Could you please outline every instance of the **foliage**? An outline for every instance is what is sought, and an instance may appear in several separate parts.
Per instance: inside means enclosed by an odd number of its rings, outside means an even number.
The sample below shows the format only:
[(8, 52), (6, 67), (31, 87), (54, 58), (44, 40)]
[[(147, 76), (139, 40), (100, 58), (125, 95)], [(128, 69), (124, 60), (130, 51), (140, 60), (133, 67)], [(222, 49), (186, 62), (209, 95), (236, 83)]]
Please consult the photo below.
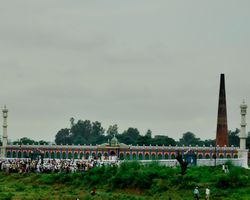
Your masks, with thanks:
[(196, 138), (195, 134), (191, 132), (186, 132), (186, 134), (185, 132), (180, 140), (179, 140), (181, 144), (186, 146), (193, 145), (191, 146), (198, 145), (200, 141), (200, 138)]
[(45, 144), (47, 145), (49, 143), (43, 140), (37, 141), (36, 141), (32, 139), (25, 137), (23, 137), (21, 138), (20, 139), (13, 142), (13, 144), (21, 144), (19, 145), (24, 144), (25, 145), (30, 144), (28, 145), (37, 144), (35, 145), (40, 144), (42, 145)]
[(118, 128), (117, 124), (113, 125), (110, 125), (107, 131), (107, 137), (108, 139), (112, 139), (114, 136), (115, 135), (119, 134), (118, 133)]
[[(211, 190), (211, 199), (247, 199), (250, 191), (250, 183), (249, 181), (250, 171), (245, 169), (229, 165), (229, 173), (225, 174), (221, 169), (221, 166), (213, 167), (194, 167), (188, 168), (187, 173), (183, 176), (179, 173), (181, 169), (179, 167), (173, 168), (162, 166), (155, 162), (151, 163), (147, 165), (143, 165), (137, 162), (124, 162), (118, 167), (110, 166), (106, 166), (95, 168), (83, 173), (74, 173), (66, 174), (62, 173), (52, 174), (11, 174), (7, 175), (0, 171), (0, 199), (74, 199), (78, 198), (83, 199), (149, 199), (174, 199), (193, 199), (192, 191), (195, 186), (199, 186), (202, 199), (204, 196), (205, 187), (209, 186)], [(92, 187), (97, 187), (97, 195), (93, 197), (89, 194)]]
[(246, 148), (249, 149), (250, 149), (250, 132), (248, 132), (248, 136), (246, 140)]
[[(158, 146), (164, 145), (166, 146), (171, 145), (173, 146), (177, 144), (183, 146), (181, 145), (190, 146), (188, 145), (194, 146), (196, 145), (201, 146), (205, 145), (206, 146), (215, 145), (215, 139), (202, 140), (199, 138), (197, 138), (195, 134), (189, 131), (183, 134), (182, 138), (179, 139), (179, 141), (175, 141), (174, 139), (167, 136), (165, 134), (152, 136), (153, 134), (150, 128), (144, 135), (140, 134), (139, 129), (131, 127), (121, 133), (118, 132), (118, 124), (110, 125), (105, 134), (105, 130), (102, 126), (101, 123), (97, 121), (93, 122), (89, 120), (78, 120), (76, 123), (75, 120), (72, 116), (70, 119), (70, 128), (63, 128), (56, 133), (55, 140), (55, 144), (82, 144), (80, 145), (89, 144), (101, 144), (111, 140), (115, 135), (120, 143), (130, 144), (135, 145), (160, 145)], [(229, 139), (230, 145), (238, 146), (239, 140), (239, 128), (234, 131), (229, 131)], [(250, 145), (250, 134), (247, 140), (247, 145)]]
[(229, 143), (230, 147), (232, 145), (239, 147), (240, 142), (239, 135), (240, 131), (237, 127), (235, 131), (228, 130), (230, 131), (228, 132), (229, 138)]
[(97, 122), (92, 122), (89, 120), (79, 120), (76, 124), (74, 118), (70, 118), (70, 123), (71, 127), (70, 129), (66, 128), (62, 129), (58, 131), (55, 137), (55, 140), (56, 144), (82, 144), (80, 145), (86, 144), (97, 143), (99, 144), (105, 142), (106, 138), (104, 137), (104, 133), (105, 131), (100, 122), (96, 121)]
[(130, 128), (132, 127), (129, 128), (123, 132), (124, 133), (117, 136), (118, 140), (119, 140), (124, 143), (127, 144), (137, 145), (136, 144), (139, 137), (139, 133), (140, 134), (137, 128)]
[[(112, 139), (115, 134), (117, 138), (120, 143), (136, 145), (162, 145), (168, 146), (169, 145), (175, 146), (176, 145), (183, 146), (181, 145), (190, 146), (188, 145), (194, 146), (196, 145), (201, 146), (205, 145), (206, 146), (215, 145), (215, 139), (210, 139), (202, 140), (199, 138), (197, 138), (195, 134), (189, 131), (183, 134), (182, 138), (179, 139), (179, 141), (176, 141), (172, 138), (168, 137), (165, 133), (161, 135), (153, 135), (152, 131), (149, 128), (145, 134), (146, 135), (142, 135), (137, 128), (130, 127), (126, 130), (121, 133), (118, 132), (118, 125), (116, 124), (109, 126), (106, 132), (99, 121), (92, 122), (89, 120), (80, 120), (76, 121), (72, 116), (69, 121), (70, 121), (70, 128), (63, 128), (58, 131), (55, 136), (55, 143), (59, 145), (73, 144), (77, 145), (78, 144), (84, 145), (85, 144), (103, 144)], [(237, 127), (234, 131), (229, 130), (229, 145), (239, 146), (239, 135), (240, 131)], [(18, 139), (12, 143), (15, 144), (48, 144), (48, 142), (42, 140), (38, 141), (25, 137)], [(250, 148), (250, 131), (246, 140), (246, 144), (247, 148)], [(1, 138), (0, 143), (1, 145)]]

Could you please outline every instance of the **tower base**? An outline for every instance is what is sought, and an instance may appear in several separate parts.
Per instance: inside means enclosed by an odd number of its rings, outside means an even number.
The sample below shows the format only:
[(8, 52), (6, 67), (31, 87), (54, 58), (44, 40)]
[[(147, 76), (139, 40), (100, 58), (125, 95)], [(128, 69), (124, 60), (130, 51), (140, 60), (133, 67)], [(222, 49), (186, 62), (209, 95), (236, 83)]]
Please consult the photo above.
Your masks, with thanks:
[(240, 149), (238, 150), (239, 158), (242, 159), (242, 167), (246, 168), (250, 168), (248, 166), (248, 151), (250, 150), (246, 149), (244, 150)]

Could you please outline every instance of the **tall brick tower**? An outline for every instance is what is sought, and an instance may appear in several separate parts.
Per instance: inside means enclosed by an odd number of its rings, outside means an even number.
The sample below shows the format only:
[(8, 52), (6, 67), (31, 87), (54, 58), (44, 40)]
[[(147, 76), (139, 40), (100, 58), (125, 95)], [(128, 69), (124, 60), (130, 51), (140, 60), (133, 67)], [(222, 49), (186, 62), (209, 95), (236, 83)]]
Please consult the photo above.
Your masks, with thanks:
[(220, 87), (219, 96), (218, 111), (217, 124), (216, 141), (216, 145), (223, 146), (228, 146), (228, 134), (227, 117), (226, 100), (225, 81), (224, 74), (221, 74), (220, 77)]

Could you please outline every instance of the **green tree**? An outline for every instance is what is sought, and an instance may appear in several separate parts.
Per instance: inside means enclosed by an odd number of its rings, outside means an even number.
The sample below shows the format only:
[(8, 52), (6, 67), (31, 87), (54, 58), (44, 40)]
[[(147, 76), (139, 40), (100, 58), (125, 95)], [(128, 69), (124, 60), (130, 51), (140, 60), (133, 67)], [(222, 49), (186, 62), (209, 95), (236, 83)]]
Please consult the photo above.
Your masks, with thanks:
[(72, 142), (75, 144), (90, 144), (91, 135), (92, 129), (92, 125), (90, 120), (84, 120), (86, 121), (79, 120), (78, 121), (71, 129), (72, 138)]
[(137, 128), (130, 128), (132, 127), (128, 128), (129, 129), (125, 131), (120, 135), (118, 135), (118, 139), (122, 142), (126, 144), (129, 144), (136, 145), (136, 143), (140, 133), (139, 132)]
[(185, 145), (186, 146), (190, 145), (194, 146), (195, 145), (199, 145), (200, 143), (200, 138), (196, 138), (195, 134), (191, 132), (187, 132), (183, 134), (183, 136), (179, 141), (181, 145)]
[(97, 122), (93, 122), (92, 125), (92, 129), (91, 134), (96, 137), (96, 136), (100, 136), (104, 134), (105, 132), (104, 128), (102, 127), (100, 122), (96, 121)]
[(110, 125), (106, 133), (107, 133), (107, 138), (109, 139), (113, 138), (114, 135), (118, 135), (118, 128), (117, 124), (113, 124), (115, 125)]
[(216, 140), (215, 139), (211, 140), (213, 139), (206, 139), (208, 140), (201, 141), (200, 145), (201, 143), (201, 145), (210, 146), (210, 145), (215, 146)]
[(248, 136), (246, 140), (246, 148), (249, 149), (250, 149), (250, 132), (248, 132)]
[(38, 144), (44, 145), (48, 145), (49, 143), (48, 142), (43, 140), (40, 140), (39, 139)]
[(25, 144), (23, 145), (30, 144), (36, 144), (36, 142), (35, 141), (31, 139), (26, 137), (23, 137), (13, 142), (13, 144)]
[(64, 145), (67, 144), (71, 144), (72, 141), (71, 140), (70, 129), (66, 128), (59, 130), (56, 135), (55, 138), (55, 142), (57, 145), (64, 144)]
[(70, 128), (71, 133), (69, 136), (69, 137), (74, 144), (82, 144), (80, 145), (87, 144), (98, 144), (102, 143), (107, 140), (106, 139), (104, 135), (105, 131), (100, 122), (97, 121), (93, 122), (89, 121), (91, 120), (84, 120), (86, 121), (80, 120), (79, 119), (77, 123), (74, 123), (71, 117), (71, 130)]
[(172, 145), (172, 146), (176, 145), (176, 141), (172, 138), (167, 137), (169, 136), (160, 135), (156, 135), (152, 140), (151, 144), (154, 145), (163, 145), (167, 146), (168, 145)]
[(152, 131), (149, 129), (148, 129), (145, 135), (146, 138), (151, 139), (152, 139)]
[(103, 143), (106, 139), (104, 135), (105, 131), (103, 127), (102, 127), (100, 122), (96, 121), (97, 122), (93, 122), (92, 125), (92, 129), (90, 139), (90, 141), (89, 139), (90, 143), (97, 144)]
[(70, 127), (72, 128), (73, 127), (75, 123), (75, 120), (72, 116), (70, 119)]
[(139, 135), (137, 139), (137, 142), (135, 142), (139, 145), (150, 145), (152, 142), (152, 131), (149, 129), (148, 129), (145, 135), (146, 136), (143, 136)]
[(30, 144), (28, 145), (37, 144), (35, 145), (39, 144), (43, 144), (41, 145), (46, 144), (47, 144), (49, 143), (43, 140), (37, 141), (36, 141), (32, 139), (25, 137), (23, 137), (19, 139), (14, 141), (13, 144), (24, 144), (25, 145)]
[(229, 130), (229, 135), (228, 133), (229, 137), (229, 143), (230, 147), (232, 145), (239, 147), (240, 142), (239, 135), (240, 131), (237, 127), (235, 130), (236, 131), (233, 131)]

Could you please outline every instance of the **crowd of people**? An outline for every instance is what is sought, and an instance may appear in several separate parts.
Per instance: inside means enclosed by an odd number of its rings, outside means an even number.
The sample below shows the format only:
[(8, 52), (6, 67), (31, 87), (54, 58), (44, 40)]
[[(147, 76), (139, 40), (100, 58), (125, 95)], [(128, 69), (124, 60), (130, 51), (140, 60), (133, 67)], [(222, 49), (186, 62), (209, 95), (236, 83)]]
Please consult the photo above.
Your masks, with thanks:
[(62, 172), (66, 173), (79, 172), (83, 172), (87, 171), (92, 168), (95, 167), (106, 165), (118, 165), (119, 161), (115, 160), (117, 161), (103, 162), (102, 160), (98, 159), (81, 160), (79, 159), (76, 160), (72, 159), (64, 160), (66, 159), (40, 159), (32, 160), (29, 158), (25, 158), (27, 159), (4, 159), (0, 160), (0, 171), (3, 171), (7, 173), (31, 173), (29, 172), (38, 173), (55, 173)]

